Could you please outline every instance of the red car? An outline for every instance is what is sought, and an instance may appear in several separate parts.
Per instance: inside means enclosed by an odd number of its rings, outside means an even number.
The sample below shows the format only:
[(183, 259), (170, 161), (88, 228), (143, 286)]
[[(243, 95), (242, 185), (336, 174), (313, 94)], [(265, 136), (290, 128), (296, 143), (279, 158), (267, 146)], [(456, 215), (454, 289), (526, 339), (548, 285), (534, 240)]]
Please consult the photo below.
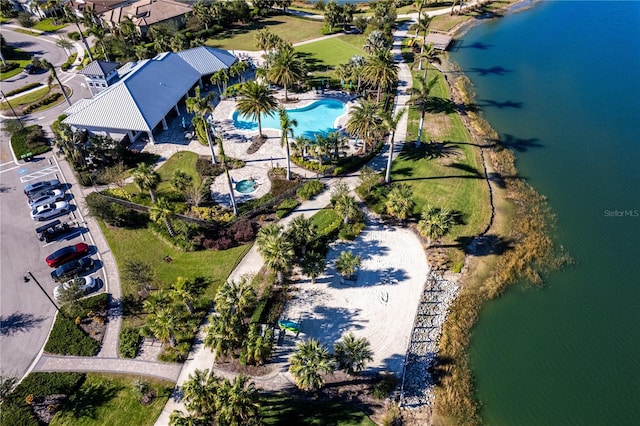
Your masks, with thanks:
[(72, 260), (83, 257), (89, 253), (89, 246), (84, 243), (78, 243), (74, 245), (62, 248), (49, 255), (46, 259), (47, 264), (52, 268), (56, 268), (61, 265)]

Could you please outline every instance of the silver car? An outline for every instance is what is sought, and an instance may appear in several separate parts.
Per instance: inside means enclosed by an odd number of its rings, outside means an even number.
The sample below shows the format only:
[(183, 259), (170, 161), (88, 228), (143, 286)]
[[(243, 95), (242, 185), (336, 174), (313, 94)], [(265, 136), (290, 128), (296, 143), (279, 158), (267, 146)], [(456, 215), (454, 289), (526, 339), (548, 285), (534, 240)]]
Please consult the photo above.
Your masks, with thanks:
[(24, 194), (29, 197), (38, 192), (41, 192), (48, 189), (54, 189), (59, 188), (61, 184), (59, 180), (55, 179), (54, 180), (42, 181), (37, 182), (29, 184), (24, 187)]
[(58, 201), (58, 202), (46, 204), (39, 206), (32, 210), (31, 215), (32, 219), (39, 221), (45, 220), (62, 214), (68, 212), (70, 208), (69, 204), (65, 201)]
[(65, 195), (63, 191), (59, 189), (54, 189), (38, 193), (33, 198), (29, 198), (28, 203), (32, 209), (45, 204), (53, 203), (58, 201), (62, 201), (65, 199)]

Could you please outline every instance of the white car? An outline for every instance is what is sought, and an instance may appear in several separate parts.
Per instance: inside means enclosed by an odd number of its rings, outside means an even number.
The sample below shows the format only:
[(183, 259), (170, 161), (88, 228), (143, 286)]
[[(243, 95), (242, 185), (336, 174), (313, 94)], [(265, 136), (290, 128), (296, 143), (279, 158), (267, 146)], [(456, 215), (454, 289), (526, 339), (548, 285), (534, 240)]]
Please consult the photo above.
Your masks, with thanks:
[(34, 198), (29, 198), (28, 202), (32, 209), (45, 204), (53, 203), (58, 201), (62, 201), (65, 199), (65, 195), (63, 191), (59, 189), (52, 189), (54, 190), (49, 190), (36, 194)]
[(62, 214), (68, 212), (70, 208), (69, 204), (65, 201), (58, 201), (58, 202), (41, 205), (37, 207), (31, 211), (31, 216), (33, 220), (40, 221), (48, 219)]
[(57, 300), (61, 299), (63, 289), (69, 289), (75, 280), (79, 280), (80, 289), (83, 296), (94, 290), (96, 286), (96, 280), (91, 276), (86, 276), (84, 277), (79, 277), (65, 282), (55, 287), (53, 291), (54, 298)]

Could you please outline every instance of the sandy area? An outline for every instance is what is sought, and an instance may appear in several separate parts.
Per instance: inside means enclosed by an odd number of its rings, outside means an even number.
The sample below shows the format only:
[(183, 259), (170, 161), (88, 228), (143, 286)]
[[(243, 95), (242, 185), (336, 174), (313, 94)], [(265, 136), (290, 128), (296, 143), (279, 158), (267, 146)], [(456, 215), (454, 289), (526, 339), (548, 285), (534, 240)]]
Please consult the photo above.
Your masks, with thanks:
[[(314, 286), (308, 279), (297, 283), (298, 291), (296, 297), (287, 304), (282, 318), (301, 322), (301, 332), (297, 339), (315, 338), (330, 347), (345, 334), (351, 331), (358, 337), (364, 337), (368, 339), (374, 352), (374, 361), (369, 364), (368, 371), (382, 370), (395, 372), (400, 378), (417, 307), (429, 270), (421, 243), (417, 237), (408, 229), (386, 225), (373, 215), (368, 215), (366, 230), (353, 242), (338, 241), (332, 245), (328, 254), (328, 267), (326, 273), (318, 279)], [(350, 250), (362, 257), (362, 263), (355, 284), (341, 284), (339, 275), (335, 270), (335, 259), (345, 250)]]

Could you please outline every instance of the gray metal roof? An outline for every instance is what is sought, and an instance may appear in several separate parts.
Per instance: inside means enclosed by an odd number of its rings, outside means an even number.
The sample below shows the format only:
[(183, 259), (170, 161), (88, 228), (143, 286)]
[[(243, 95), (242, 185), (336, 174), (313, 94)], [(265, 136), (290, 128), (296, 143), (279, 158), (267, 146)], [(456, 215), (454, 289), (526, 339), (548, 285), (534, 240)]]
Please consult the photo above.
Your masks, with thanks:
[(94, 60), (77, 73), (84, 75), (107, 77), (106, 76), (120, 65), (116, 62), (96, 60)]
[(88, 102), (83, 101), (83, 105), (79, 108), (71, 107), (64, 112), (71, 114), (62, 122), (81, 128), (94, 128), (123, 129), (141, 131), (151, 131), (173, 107), (200, 78), (201, 74), (175, 53), (164, 53), (139, 65), (135, 71), (128, 74), (121, 80), (98, 94)]
[(229, 68), (229, 67), (238, 60), (234, 55), (225, 50), (204, 46), (194, 48), (176, 53), (202, 75), (207, 75), (212, 74), (220, 70)]

